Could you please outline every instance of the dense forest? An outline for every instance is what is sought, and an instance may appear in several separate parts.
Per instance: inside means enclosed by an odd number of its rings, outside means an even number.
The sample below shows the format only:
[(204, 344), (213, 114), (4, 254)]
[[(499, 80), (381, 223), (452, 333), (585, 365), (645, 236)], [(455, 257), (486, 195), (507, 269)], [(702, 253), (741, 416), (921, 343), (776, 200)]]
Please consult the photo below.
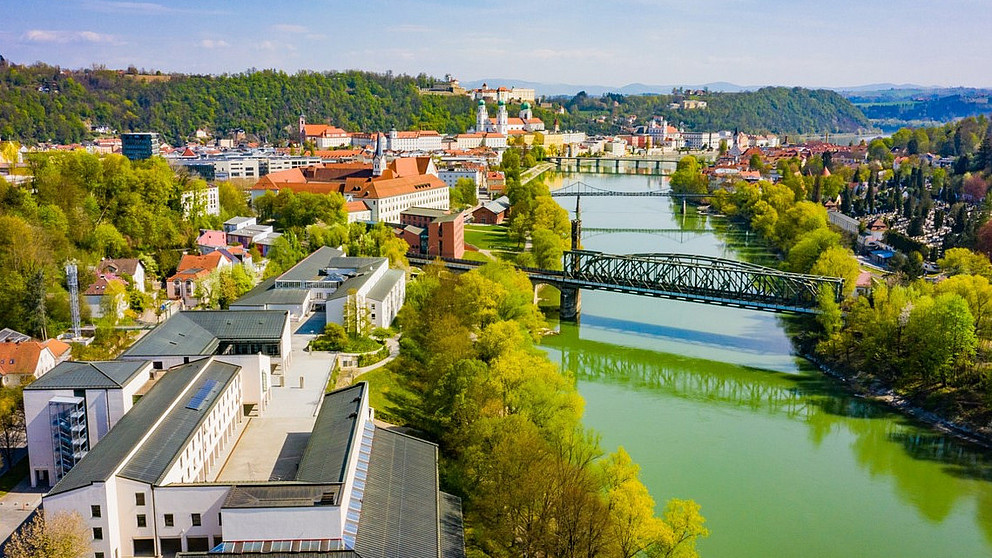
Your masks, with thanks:
[[(738, 128), (750, 132), (772, 132), (778, 134), (838, 132), (852, 132), (869, 127), (869, 121), (859, 109), (834, 91), (778, 87), (766, 87), (754, 92), (726, 93), (711, 93), (691, 98), (707, 102), (706, 109), (671, 109), (668, 104), (687, 98), (681, 95), (652, 95), (630, 96), (607, 94), (601, 97), (591, 97), (582, 92), (562, 102), (569, 114), (560, 116), (562, 123), (574, 128), (605, 132), (616, 131), (616, 120), (632, 115), (637, 117), (635, 124), (644, 123), (652, 116), (664, 116), (671, 124), (683, 123), (687, 131), (706, 131)], [(596, 126), (595, 119), (604, 115), (610, 115)]]
[(985, 114), (992, 110), (989, 100), (992, 91), (986, 89), (954, 88), (929, 91), (916, 89), (875, 91), (852, 93), (845, 95), (856, 106), (875, 124), (887, 131), (894, 130), (902, 126), (917, 126), (938, 123), (946, 123), (960, 118)]
[[(418, 89), (438, 81), (424, 73), (416, 77), (355, 71), (286, 73), (274, 70), (252, 71), (230, 75), (145, 75), (134, 69), (123, 71), (101, 69), (67, 70), (39, 63), (27, 66), (4, 63), (0, 65), (0, 137), (16, 139), (28, 144), (40, 142), (74, 143), (93, 137), (90, 129), (101, 126), (118, 131), (156, 131), (174, 145), (186, 140), (200, 127), (219, 137), (242, 129), (251, 140), (274, 143), (287, 142), (295, 133), (298, 114), (306, 114), (310, 122), (327, 122), (351, 131), (402, 129), (431, 129), (446, 133), (462, 133), (474, 124), (474, 104), (468, 97), (419, 95)], [(869, 127), (868, 119), (848, 101), (831, 91), (768, 87), (755, 92), (706, 94), (707, 108), (691, 110), (669, 109), (669, 103), (679, 99), (671, 95), (626, 96), (610, 94), (595, 98), (581, 93), (570, 99), (558, 99), (567, 111), (563, 115), (538, 107), (534, 113), (550, 126), (556, 118), (564, 129), (582, 130), (592, 134), (621, 132), (633, 115), (635, 125), (657, 115), (685, 126), (687, 130), (741, 129), (752, 132), (797, 133), (845, 132)]]
[(473, 102), (467, 97), (420, 96), (417, 88), (431, 84), (427, 76), (410, 77), (354, 71), (342, 72), (300, 72), (292, 75), (272, 70), (217, 76), (187, 75), (149, 76), (103, 69), (70, 71), (42, 64), (0, 66), (0, 136), (28, 143), (51, 141), (62, 143), (78, 142), (91, 136), (90, 127), (105, 126), (120, 131), (158, 131), (167, 142), (178, 143), (193, 135), (198, 128), (204, 128), (219, 137), (240, 129), (254, 140), (274, 143), (287, 140), (296, 132), (299, 113), (307, 115), (310, 122), (328, 122), (348, 130), (433, 129), (446, 133), (462, 132), (474, 122)]

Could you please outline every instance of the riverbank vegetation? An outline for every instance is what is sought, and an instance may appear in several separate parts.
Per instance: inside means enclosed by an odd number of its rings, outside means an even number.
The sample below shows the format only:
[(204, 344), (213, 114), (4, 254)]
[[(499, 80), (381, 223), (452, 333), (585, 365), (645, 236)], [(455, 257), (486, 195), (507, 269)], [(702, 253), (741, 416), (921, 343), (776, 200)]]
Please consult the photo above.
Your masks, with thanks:
[[(796, 338), (801, 347), (834, 371), (849, 376), (874, 393), (890, 389), (915, 404), (988, 437), (992, 435), (992, 330), (990, 321), (992, 267), (986, 254), (969, 250), (992, 251), (992, 241), (986, 247), (982, 230), (992, 231), (988, 218), (992, 204), (987, 185), (992, 171), (992, 136), (984, 117), (933, 129), (901, 131), (888, 140), (874, 140), (868, 147), (869, 163), (852, 166), (834, 164), (829, 154), (812, 156), (801, 168), (796, 161), (778, 161), (780, 182), (738, 183), (712, 193), (713, 209), (746, 223), (780, 252), (784, 270), (845, 278), (845, 299), (838, 304), (827, 296), (821, 299), (821, 315), (805, 323)], [(850, 249), (854, 240), (828, 228), (824, 201), (839, 199), (842, 212), (855, 217), (889, 212), (886, 221), (892, 225), (884, 240), (900, 250), (889, 265), (892, 273), (883, 277), (876, 271), (870, 295), (852, 296), (860, 268)], [(935, 168), (920, 154), (935, 150), (958, 157), (949, 168)], [(942, 251), (927, 249), (920, 232), (924, 225), (931, 231), (944, 231)], [(924, 281), (926, 259), (936, 260), (942, 275)]]
[(535, 166), (538, 161), (532, 150), (522, 156), (519, 149), (509, 149), (504, 154), (501, 165), (506, 181), (506, 192), (511, 204), (508, 231), (509, 238), (517, 244), (518, 248), (523, 249), (529, 242), (530, 250), (522, 252), (516, 256), (515, 262), (521, 266), (560, 270), (563, 251), (570, 247), (571, 226), (568, 212), (553, 199), (547, 186), (539, 176), (523, 184), (520, 179), (521, 170)]
[(391, 389), (386, 411), (440, 444), (442, 486), (463, 498), (469, 555), (477, 557), (544, 556), (695, 556), (695, 540), (707, 534), (698, 506), (691, 501), (671, 500), (662, 517), (655, 516), (655, 504), (638, 478), (638, 468), (622, 450), (604, 457), (595, 435), (581, 426), (582, 403), (572, 379), (533, 345), (546, 322), (531, 301), (532, 291), (528, 278), (505, 263), (492, 263), (458, 276), (437, 265), (430, 266), (408, 287), (406, 304), (397, 318), (403, 332), (400, 358), (388, 368), (398, 379), (398, 388)]

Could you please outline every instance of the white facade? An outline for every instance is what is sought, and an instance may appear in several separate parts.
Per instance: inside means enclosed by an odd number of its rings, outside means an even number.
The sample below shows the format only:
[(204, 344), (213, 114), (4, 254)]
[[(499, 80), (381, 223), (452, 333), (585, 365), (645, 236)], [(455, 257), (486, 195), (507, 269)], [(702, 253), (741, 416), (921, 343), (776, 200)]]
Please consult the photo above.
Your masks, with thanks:
[(188, 217), (195, 207), (201, 208), (205, 215), (220, 215), (219, 194), (218, 186), (211, 185), (201, 190), (183, 192), (181, 196), (181, 203), (184, 212), (184, 216)]
[(438, 171), (438, 177), (450, 188), (454, 187), (459, 179), (464, 178), (472, 180), (476, 185), (477, 189), (483, 185), (484, 177), (484, 173), (482, 169), (476, 167), (472, 168), (458, 167), (450, 167)]
[(135, 396), (151, 377), (153, 371), (150, 363), (145, 363), (129, 382), (118, 388), (69, 389), (27, 389), (23, 392), (30, 468), (30, 480), (32, 486), (54, 484), (57, 480), (54, 458), (51, 423), (49, 413), (49, 401), (55, 397), (73, 397), (77, 394), (85, 399), (86, 427), (88, 442), (91, 448), (101, 439), (134, 404)]
[(442, 149), (442, 137), (437, 131), (415, 131), (399, 132), (394, 129), (389, 132), (387, 139), (387, 149), (393, 151), (437, 151)]
[(364, 200), (371, 210), (372, 221), (377, 222), (382, 221), (390, 223), (398, 223), (400, 219), (400, 214), (411, 207), (422, 207), (445, 210), (449, 209), (449, 198), (450, 190), (446, 187), (433, 187), (407, 193), (381, 198), (365, 198)]

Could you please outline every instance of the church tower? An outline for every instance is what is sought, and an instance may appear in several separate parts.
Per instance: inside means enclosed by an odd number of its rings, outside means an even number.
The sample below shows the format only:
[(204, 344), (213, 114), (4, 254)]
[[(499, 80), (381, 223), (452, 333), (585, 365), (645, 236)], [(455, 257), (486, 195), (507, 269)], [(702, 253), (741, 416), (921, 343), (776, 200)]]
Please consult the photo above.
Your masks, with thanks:
[(477, 112), (476, 133), (483, 133), (487, 132), (488, 114), (484, 99), (479, 99), (478, 103)]
[(523, 121), (524, 125), (524, 130), (531, 131), (531, 126), (528, 121), (533, 118), (531, 108), (529, 102), (525, 101), (521, 104), (521, 109), (519, 113), (519, 118)]
[(306, 140), (306, 135), (305, 126), (306, 124), (305, 115), (301, 113), (299, 117), (299, 128), (300, 144), (304, 143)]
[(372, 174), (374, 177), (378, 177), (382, 175), (386, 166), (386, 158), (384, 154), (384, 143), (385, 139), (381, 133), (378, 133), (376, 139), (376, 148), (373, 163)]
[(504, 101), (499, 101), (498, 105), (498, 109), (496, 131), (497, 133), (505, 136), (508, 132), (508, 114)]

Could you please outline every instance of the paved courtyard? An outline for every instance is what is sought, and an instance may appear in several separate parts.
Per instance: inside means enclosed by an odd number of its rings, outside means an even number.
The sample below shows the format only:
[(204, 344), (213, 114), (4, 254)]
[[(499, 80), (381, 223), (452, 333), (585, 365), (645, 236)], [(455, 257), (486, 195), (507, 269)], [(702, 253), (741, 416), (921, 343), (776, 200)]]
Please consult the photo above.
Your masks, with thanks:
[(290, 366), (282, 372), (283, 385), (279, 385), (279, 376), (274, 376), (270, 399), (267, 407), (260, 417), (251, 418), (216, 478), (219, 482), (244, 481), (282, 480), (295, 478), (297, 467), (308, 440), (333, 366), (333, 355), (326, 353), (311, 353), (304, 350), (307, 344), (314, 336), (295, 334), (292, 339), (292, 354)]

